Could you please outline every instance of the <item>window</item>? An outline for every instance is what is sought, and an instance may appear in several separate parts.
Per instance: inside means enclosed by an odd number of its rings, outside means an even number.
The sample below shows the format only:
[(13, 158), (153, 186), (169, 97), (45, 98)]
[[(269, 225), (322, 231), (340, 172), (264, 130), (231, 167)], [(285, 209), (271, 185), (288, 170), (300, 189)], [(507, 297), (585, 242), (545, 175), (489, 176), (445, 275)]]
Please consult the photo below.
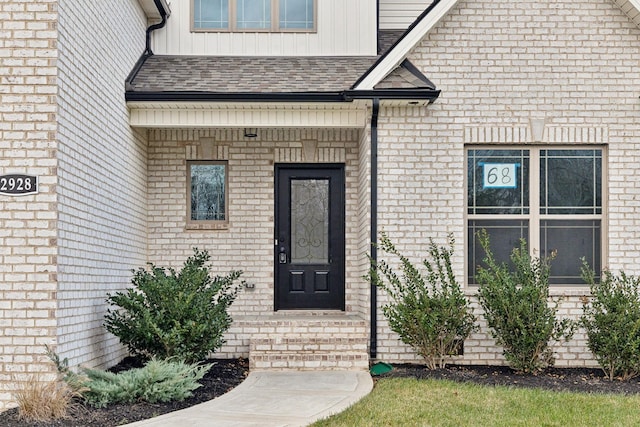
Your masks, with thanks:
[(187, 196), (188, 200), (188, 221), (191, 225), (210, 224), (226, 224), (228, 219), (227, 208), (227, 163), (219, 161), (193, 161), (187, 163), (188, 192)]
[(518, 247), (520, 238), (526, 239), (533, 256), (546, 256), (556, 251), (557, 255), (552, 263), (550, 279), (550, 284), (561, 285), (581, 284), (580, 269), (583, 256), (596, 273), (601, 270), (603, 201), (602, 192), (602, 149), (553, 149), (531, 147), (527, 149), (468, 149), (467, 154), (467, 194), (468, 244), (467, 263), (468, 283), (475, 284), (474, 273), (485, 257), (477, 239), (477, 231), (486, 229), (491, 239), (491, 246), (497, 260), (509, 263), (509, 257), (513, 248)]
[(315, 0), (192, 0), (193, 20), (193, 27), (195, 31), (207, 30), (212, 31), (311, 31), (315, 30)]

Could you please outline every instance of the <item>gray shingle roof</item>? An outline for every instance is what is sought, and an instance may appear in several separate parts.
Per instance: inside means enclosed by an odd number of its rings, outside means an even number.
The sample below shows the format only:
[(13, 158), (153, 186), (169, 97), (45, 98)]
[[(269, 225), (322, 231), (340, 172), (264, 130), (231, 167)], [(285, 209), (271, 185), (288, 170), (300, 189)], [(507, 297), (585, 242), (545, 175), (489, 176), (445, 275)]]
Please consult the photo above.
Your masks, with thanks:
[[(298, 94), (304, 98), (311, 96), (339, 96), (351, 88), (376, 62), (379, 57), (251, 57), (229, 56), (184, 56), (150, 55), (130, 76), (126, 83), (127, 99), (152, 98), (158, 100), (180, 98), (187, 94), (191, 98), (211, 97), (229, 99), (250, 99), (261, 96), (288, 96)], [(435, 86), (416, 68), (405, 60), (376, 86), (374, 90), (434, 90)], [(379, 49), (381, 53), (389, 49), (403, 33), (398, 31), (380, 31), (379, 36)]]
[(405, 60), (379, 83), (373, 88), (378, 90), (383, 89), (408, 89), (410, 88), (435, 89), (435, 85), (429, 80), (409, 61)]
[(405, 32), (405, 30), (380, 30), (378, 33), (378, 54), (382, 54), (386, 53)]
[(348, 89), (375, 61), (376, 57), (246, 57), (178, 56), (151, 55), (128, 84), (127, 90), (135, 92), (184, 92), (237, 93), (279, 93), (338, 92)]

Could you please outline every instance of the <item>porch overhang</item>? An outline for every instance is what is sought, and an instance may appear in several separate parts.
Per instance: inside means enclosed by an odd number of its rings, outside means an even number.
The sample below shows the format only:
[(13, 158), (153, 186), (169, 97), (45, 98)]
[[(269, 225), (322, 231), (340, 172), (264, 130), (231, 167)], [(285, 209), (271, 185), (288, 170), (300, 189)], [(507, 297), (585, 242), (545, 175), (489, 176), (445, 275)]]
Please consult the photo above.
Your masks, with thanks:
[(351, 102), (202, 102), (165, 101), (159, 102), (131, 101), (127, 104), (130, 110), (130, 126), (138, 128), (242, 128), (248, 127), (267, 128), (362, 128), (366, 126), (368, 115), (368, 102), (364, 100), (355, 100)]

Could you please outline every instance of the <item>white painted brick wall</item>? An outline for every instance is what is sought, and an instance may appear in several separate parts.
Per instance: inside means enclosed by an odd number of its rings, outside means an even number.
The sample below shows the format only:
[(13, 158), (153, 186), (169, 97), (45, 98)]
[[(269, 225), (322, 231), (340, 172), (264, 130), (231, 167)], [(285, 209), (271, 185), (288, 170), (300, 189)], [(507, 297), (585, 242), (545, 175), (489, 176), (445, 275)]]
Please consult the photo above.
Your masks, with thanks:
[(72, 365), (104, 366), (116, 363), (124, 353), (116, 338), (107, 334), (103, 327), (107, 293), (130, 286), (131, 270), (146, 263), (146, 185), (147, 151), (145, 133), (132, 130), (128, 124), (128, 111), (124, 101), (124, 81), (144, 49), (146, 19), (137, 1), (121, 0), (106, 2), (80, 2), (72, 0), (59, 0), (58, 119), (58, 199), (59, 205), (58, 238), (58, 298), (57, 317), (58, 353), (63, 357), (68, 357)]
[(42, 0), (37, 2), (0, 2), (0, 174), (27, 174), (40, 176), (40, 192), (35, 195), (16, 197), (0, 195), (0, 410), (12, 405), (13, 395), (23, 381), (34, 375), (48, 376), (51, 371), (44, 354), (44, 345), (53, 341), (56, 327), (55, 315), (56, 275), (56, 146), (55, 142), (56, 80), (56, 32), (57, 10), (55, 1)]
[[(558, 0), (503, 2), (477, 0), (461, 2), (443, 19), (411, 54), (410, 58), (442, 91), (440, 98), (428, 107), (411, 110), (385, 109), (380, 120), (380, 226), (407, 256), (419, 260), (424, 257), (426, 243), (431, 236), (444, 244), (448, 232), (453, 232), (456, 240), (455, 270), (460, 281), (464, 276), (465, 232), (465, 143), (531, 145), (530, 119), (542, 118), (547, 121), (542, 144), (606, 144), (608, 181), (603, 193), (609, 198), (604, 220), (609, 232), (603, 244), (608, 255), (602, 265), (636, 275), (640, 274), (640, 217), (637, 206), (640, 190), (637, 168), (640, 158), (637, 142), (640, 137), (640, 75), (637, 70), (640, 53), (640, 31), (612, 1)], [(462, 363), (501, 363), (501, 356), (484, 329), (467, 343)], [(584, 333), (580, 332), (568, 343), (558, 347), (557, 365), (590, 365), (594, 361), (587, 349)], [(415, 360), (413, 354), (392, 334), (384, 331), (386, 324), (380, 315), (379, 358), (393, 361)], [(585, 291), (576, 290), (569, 293), (562, 305), (561, 315), (577, 316), (581, 311), (578, 294)]]

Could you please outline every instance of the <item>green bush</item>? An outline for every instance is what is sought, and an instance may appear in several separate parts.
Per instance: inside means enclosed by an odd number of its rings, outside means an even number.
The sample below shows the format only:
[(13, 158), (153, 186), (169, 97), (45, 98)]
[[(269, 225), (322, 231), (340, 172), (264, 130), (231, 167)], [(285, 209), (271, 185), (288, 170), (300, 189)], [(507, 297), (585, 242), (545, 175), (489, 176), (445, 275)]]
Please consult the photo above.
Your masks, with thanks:
[[(97, 408), (102, 408), (111, 404), (122, 403), (131, 403), (143, 400), (151, 403), (175, 401), (180, 401), (192, 396), (194, 390), (202, 386), (198, 383), (211, 368), (213, 364), (188, 364), (179, 360), (163, 360), (151, 359), (141, 368), (136, 368), (118, 373), (113, 373), (96, 369), (82, 368), (81, 373), (77, 373), (70, 369), (67, 358), (61, 360), (57, 354), (47, 347), (47, 355), (55, 365), (58, 372), (58, 379), (57, 384), (65, 384), (67, 387), (59, 387), (55, 389), (68, 390), (69, 396), (81, 398), (90, 405)], [(44, 391), (56, 391), (48, 387)]]
[(496, 261), (490, 247), (489, 236), (485, 229), (478, 233), (480, 243), (486, 254), (484, 260), (485, 266), (478, 266), (476, 278), (480, 286), (478, 296), (492, 336), (503, 349), (503, 353), (510, 366), (519, 372), (534, 372), (554, 363), (550, 346), (550, 340), (570, 339), (576, 324), (568, 319), (556, 320), (557, 302), (549, 306), (549, 278), (550, 266), (553, 255), (542, 259), (530, 256), (524, 238), (520, 242), (520, 247), (513, 250), (510, 258), (516, 270), (512, 271), (507, 265)]
[(430, 260), (422, 261), (426, 271), (423, 275), (405, 256), (401, 255), (383, 232), (380, 243), (382, 250), (399, 258), (401, 266), (402, 276), (398, 276), (394, 269), (384, 261), (373, 263), (369, 273), (369, 279), (391, 297), (391, 302), (383, 306), (383, 311), (390, 324), (390, 328), (399, 335), (401, 340), (413, 348), (426, 362), (429, 368), (445, 367), (447, 357), (456, 354), (463, 342), (475, 328), (475, 318), (467, 300), (462, 292), (451, 267), (454, 239), (450, 236), (449, 248), (439, 247), (430, 239), (429, 252)]
[(108, 296), (107, 301), (118, 309), (108, 309), (105, 319), (105, 326), (107, 330), (117, 336), (133, 355), (138, 355), (147, 358), (156, 357), (162, 359), (175, 357), (188, 362), (203, 360), (210, 353), (220, 348), (224, 342), (223, 335), (231, 325), (232, 320), (227, 310), (237, 297), (239, 286), (233, 283), (241, 276), (241, 271), (232, 271), (229, 275), (212, 278), (210, 274), (210, 267), (206, 263), (211, 259), (207, 252), (194, 249), (194, 254), (186, 260), (180, 273), (170, 268), (166, 270), (150, 263), (150, 270), (142, 268), (134, 272), (132, 282), (135, 287)]
[(616, 377), (626, 380), (638, 376), (640, 372), (640, 297), (639, 292), (640, 278), (629, 276), (622, 272), (617, 276), (604, 269), (600, 283), (596, 282), (595, 273), (583, 259), (582, 276), (586, 283), (590, 284), (591, 299), (585, 299), (583, 305), (584, 314), (581, 318), (581, 324), (586, 330), (588, 338), (588, 347), (593, 353), (608, 378), (612, 380)]
[(88, 404), (94, 407), (101, 408), (118, 403), (133, 403), (139, 401), (144, 401), (152, 403), (175, 401), (181, 401), (191, 396), (194, 390), (202, 386), (197, 382), (202, 379), (212, 365), (187, 364), (180, 361), (150, 359), (144, 367), (121, 372), (117, 374), (105, 371), (84, 368), (83, 372), (86, 377), (84, 384), (86, 388), (82, 395)]

